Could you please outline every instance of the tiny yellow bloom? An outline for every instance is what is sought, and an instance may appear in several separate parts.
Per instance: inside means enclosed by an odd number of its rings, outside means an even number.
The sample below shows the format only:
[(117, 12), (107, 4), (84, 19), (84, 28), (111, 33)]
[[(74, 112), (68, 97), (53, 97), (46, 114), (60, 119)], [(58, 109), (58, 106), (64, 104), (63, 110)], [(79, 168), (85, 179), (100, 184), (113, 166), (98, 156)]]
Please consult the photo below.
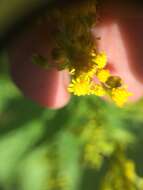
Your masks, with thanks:
[(91, 82), (89, 80), (85, 80), (85, 79), (78, 77), (80, 78), (72, 79), (71, 83), (68, 88), (68, 91), (74, 94), (75, 95), (80, 96), (84, 95), (88, 95), (90, 94)]
[(107, 57), (105, 53), (100, 53), (98, 54), (94, 57), (92, 58), (92, 62), (96, 64), (99, 69), (102, 69), (106, 66), (107, 62)]
[(94, 84), (92, 87), (92, 94), (96, 95), (97, 96), (101, 96), (99, 97), (106, 95), (106, 92), (102, 85), (98, 84)]
[(89, 143), (85, 145), (84, 154), (84, 159), (85, 163), (89, 164), (90, 166), (90, 167), (94, 168), (94, 169), (99, 167), (101, 163), (102, 159), (102, 156), (97, 152), (96, 151), (96, 144), (93, 144)]
[(128, 160), (125, 164), (125, 174), (126, 176), (129, 180), (134, 181), (135, 177), (136, 177), (135, 166), (135, 165), (132, 161)]
[(117, 106), (122, 107), (123, 107), (126, 102), (127, 102), (128, 98), (128, 97), (132, 95), (132, 93), (128, 92), (126, 88), (113, 88), (111, 93), (111, 97), (113, 101), (114, 101)]
[(106, 82), (110, 75), (110, 74), (109, 70), (105, 69), (101, 69), (103, 70), (99, 70), (97, 73), (97, 77), (99, 80), (99, 81), (104, 83), (105, 82)]
[(88, 79), (86, 80), (91, 79), (92, 79), (96, 73), (97, 71), (97, 67), (95, 65), (93, 66), (86, 72), (81, 72), (80, 76), (83, 78)]

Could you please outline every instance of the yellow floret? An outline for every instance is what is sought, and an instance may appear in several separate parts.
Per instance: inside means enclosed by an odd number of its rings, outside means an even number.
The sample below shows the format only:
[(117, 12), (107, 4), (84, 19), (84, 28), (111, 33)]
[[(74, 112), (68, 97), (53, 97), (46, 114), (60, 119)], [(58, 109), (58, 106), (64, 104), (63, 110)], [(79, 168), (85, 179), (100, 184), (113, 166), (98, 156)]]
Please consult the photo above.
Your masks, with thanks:
[(99, 81), (104, 83), (105, 82), (106, 82), (110, 75), (110, 74), (109, 70), (105, 69), (101, 70), (99, 70), (97, 74), (97, 79), (98, 77)]
[(128, 160), (125, 164), (125, 174), (128, 179), (132, 181), (134, 181), (134, 180), (136, 176), (135, 171), (135, 165), (132, 161)]
[(90, 91), (91, 85), (89, 80), (86, 80), (82, 78), (76, 78), (78, 79), (73, 79), (71, 82), (71, 83), (68, 88), (68, 91), (74, 94), (75, 95), (80, 96), (85, 95), (89, 95), (90, 93)]
[(107, 62), (107, 57), (105, 53), (100, 53), (98, 54), (94, 57), (92, 58), (92, 62), (96, 64), (99, 69), (102, 69), (106, 66)]
[(105, 95), (106, 93), (106, 92), (102, 85), (98, 84), (96, 84), (92, 86), (92, 94), (97, 95), (95, 96), (100, 96), (100, 97)]
[(91, 164), (89, 165), (93, 168), (97, 168), (101, 161), (102, 157), (101, 155), (96, 153), (96, 144), (92, 144), (88, 143), (90, 144), (86, 144), (85, 148), (84, 159), (86, 163)]
[(114, 101), (117, 106), (121, 107), (125, 106), (124, 105), (127, 101), (129, 96), (133, 95), (124, 88), (113, 88), (111, 93), (111, 97), (113, 101)]
[(81, 77), (87, 79), (88, 80), (93, 78), (97, 71), (97, 67), (95, 65), (93, 66), (86, 72), (82, 72), (80, 75)]

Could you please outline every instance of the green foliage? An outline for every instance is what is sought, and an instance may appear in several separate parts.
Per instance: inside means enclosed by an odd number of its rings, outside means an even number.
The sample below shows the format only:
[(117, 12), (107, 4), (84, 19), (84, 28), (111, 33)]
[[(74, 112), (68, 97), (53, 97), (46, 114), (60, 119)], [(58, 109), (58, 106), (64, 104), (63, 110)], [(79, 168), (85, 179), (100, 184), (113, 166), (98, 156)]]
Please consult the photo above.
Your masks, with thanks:
[(0, 189), (5, 190), (81, 190), (128, 190), (143, 190), (141, 175), (143, 175), (142, 164), (142, 155), (143, 132), (142, 128), (143, 124), (143, 100), (134, 105), (130, 105), (124, 109), (120, 109), (95, 97), (73, 98), (67, 107), (55, 111), (43, 108), (23, 97), (10, 79), (6, 62), (6, 56), (2, 55), (0, 63)]

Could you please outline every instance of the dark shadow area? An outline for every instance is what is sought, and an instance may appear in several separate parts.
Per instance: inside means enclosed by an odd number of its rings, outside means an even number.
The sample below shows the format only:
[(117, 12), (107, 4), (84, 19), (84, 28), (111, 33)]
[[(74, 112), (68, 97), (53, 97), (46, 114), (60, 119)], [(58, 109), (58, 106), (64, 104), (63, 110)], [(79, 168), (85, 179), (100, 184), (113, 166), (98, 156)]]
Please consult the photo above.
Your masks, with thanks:
[(101, 185), (102, 181), (103, 177), (104, 178), (106, 170), (107, 170), (108, 166), (108, 161), (106, 160), (103, 165), (101, 169), (100, 170), (96, 169), (98, 170), (92, 169), (94, 170), (90, 169), (85, 169), (83, 173), (81, 184), (79, 189), (82, 190), (100, 190)]
[(0, 183), (0, 190), (4, 190), (2, 186), (1, 185)]
[(0, 76), (4, 76), (9, 77), (7, 75), (9, 72), (8, 60), (6, 52), (2, 51), (1, 53), (0, 51)]

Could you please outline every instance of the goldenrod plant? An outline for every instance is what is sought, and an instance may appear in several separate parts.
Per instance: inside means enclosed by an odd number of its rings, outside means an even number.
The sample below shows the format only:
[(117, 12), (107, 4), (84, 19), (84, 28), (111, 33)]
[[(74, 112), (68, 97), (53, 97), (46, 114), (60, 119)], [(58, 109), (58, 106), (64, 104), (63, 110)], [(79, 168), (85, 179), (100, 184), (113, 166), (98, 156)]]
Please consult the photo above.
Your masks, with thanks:
[[(124, 106), (128, 98), (131, 94), (122, 80), (119, 76), (113, 76), (107, 66), (108, 62), (106, 52), (98, 52), (96, 44), (92, 37), (91, 28), (96, 26), (96, 9), (97, 5), (95, 0), (87, 0), (83, 1), (78, 1), (76, 8), (73, 1), (65, 3), (65, 6), (60, 6), (56, 0), (49, 8), (49, 14), (41, 18), (50, 23), (52, 34), (54, 34), (53, 43), (53, 48), (51, 51), (52, 63), (48, 62), (47, 58), (33, 52), (33, 64), (37, 64), (46, 69), (54, 67), (60, 70), (67, 69), (71, 77), (71, 81), (67, 90), (74, 95), (68, 105), (61, 109), (57, 110), (51, 110), (47, 108), (43, 108), (22, 96), (12, 81), (7, 70), (7, 54), (0, 55), (0, 190), (143, 190), (143, 152), (142, 148), (143, 140), (143, 99), (135, 104)], [(99, 98), (99, 97), (109, 96), (117, 106)]]
[(71, 93), (77, 96), (94, 95), (102, 97), (106, 96), (111, 98), (116, 105), (122, 108), (127, 101), (128, 101), (128, 97), (132, 95), (132, 93), (128, 92), (127, 87), (119, 76), (113, 76), (107, 68), (108, 62), (106, 52), (99, 52), (96, 44), (98, 39), (94, 39), (92, 33), (93, 26), (96, 28), (97, 14), (97, 0), (83, 0), (85, 1), (73, 2), (67, 2), (62, 5), (56, 1), (50, 8), (47, 15), (46, 14), (45, 19), (50, 27), (50, 30), (52, 34), (53, 48), (51, 52), (52, 63), (50, 64), (40, 55), (33, 55), (33, 62), (45, 68), (56, 67), (59, 71), (64, 69), (68, 70), (71, 77), (71, 82), (67, 90)]
[(143, 120), (142, 116), (143, 112), (143, 102), (120, 109), (113, 105), (105, 102), (97, 97), (92, 96), (80, 97), (73, 97), (72, 101), (65, 108), (58, 110), (53, 110), (45, 109), (23, 98), (12, 82), (4, 73), (1, 77), (0, 96), (1, 103), (0, 108), (0, 186), (2, 190), (11, 190), (15, 189), (26, 190), (99, 190), (142, 190), (143, 176), (142, 158)]
[(109, 165), (110, 169), (105, 176), (105, 177), (101, 186), (101, 190), (105, 190), (116, 189), (116, 190), (127, 189), (132, 190), (143, 189), (143, 178), (142, 178), (138, 176), (137, 177), (135, 165), (133, 161), (131, 160), (129, 160), (125, 157), (124, 152), (119, 146), (118, 148), (113, 155), (113, 157), (111, 162)]

